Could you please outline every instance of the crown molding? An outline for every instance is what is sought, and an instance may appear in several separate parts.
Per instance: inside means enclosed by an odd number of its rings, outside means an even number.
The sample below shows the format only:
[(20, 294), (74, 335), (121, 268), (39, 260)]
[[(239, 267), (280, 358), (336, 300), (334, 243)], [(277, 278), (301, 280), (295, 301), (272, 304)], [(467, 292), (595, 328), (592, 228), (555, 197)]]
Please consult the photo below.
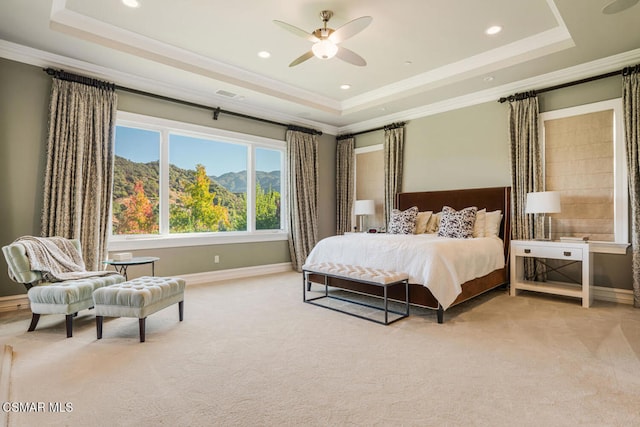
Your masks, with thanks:
[(553, 86), (621, 69), (627, 66), (640, 62), (640, 48), (634, 50), (545, 74), (494, 88), (480, 91), (411, 109), (365, 121), (360, 122), (338, 128), (338, 135), (360, 132), (399, 121), (407, 121), (488, 102), (496, 101), (500, 98), (518, 92)]
[[(289, 123), (314, 128), (331, 135), (338, 135), (363, 131), (400, 121), (407, 121), (487, 102), (495, 101), (501, 97), (518, 92), (556, 85), (620, 69), (640, 62), (640, 48), (634, 50), (516, 82), (454, 98), (422, 106), (369, 120), (363, 121), (340, 127), (295, 116), (279, 113), (271, 109), (256, 108), (245, 103), (223, 99), (210, 108), (220, 107), (231, 111), (238, 110), (244, 113), (276, 121)], [(85, 74), (124, 86), (205, 105), (211, 105), (211, 97), (205, 97), (200, 93), (175, 85), (148, 79), (78, 60), (28, 47), (0, 39), (0, 57), (40, 67), (62, 68), (71, 72)]]
[(336, 134), (337, 130), (336, 126), (278, 112), (271, 109), (258, 108), (242, 102), (220, 98), (212, 102), (211, 96), (204, 96), (202, 92), (189, 89), (180, 86), (146, 78), (86, 62), (21, 45), (0, 39), (0, 57), (34, 66), (45, 68), (50, 67), (63, 69), (69, 72), (86, 75), (96, 78), (112, 82), (118, 85), (173, 98), (209, 106), (213, 109), (218, 107), (232, 111), (240, 111), (244, 114), (251, 115), (265, 119), (313, 128), (332, 135)]

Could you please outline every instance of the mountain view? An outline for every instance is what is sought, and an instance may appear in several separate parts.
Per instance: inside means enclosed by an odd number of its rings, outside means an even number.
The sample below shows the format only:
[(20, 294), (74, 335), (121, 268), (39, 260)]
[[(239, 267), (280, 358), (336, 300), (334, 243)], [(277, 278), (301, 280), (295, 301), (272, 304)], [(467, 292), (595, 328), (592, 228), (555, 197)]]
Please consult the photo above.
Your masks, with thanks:
[[(204, 167), (199, 165), (197, 170), (189, 170), (170, 165), (169, 176), (170, 231), (174, 233), (213, 231), (239, 231), (247, 229), (246, 204), (247, 172), (231, 172), (218, 176), (207, 176)], [(159, 193), (159, 162), (140, 163), (131, 161), (121, 156), (115, 156), (114, 167), (113, 206), (113, 234), (158, 234)], [(280, 229), (280, 171), (256, 171), (256, 229)]]

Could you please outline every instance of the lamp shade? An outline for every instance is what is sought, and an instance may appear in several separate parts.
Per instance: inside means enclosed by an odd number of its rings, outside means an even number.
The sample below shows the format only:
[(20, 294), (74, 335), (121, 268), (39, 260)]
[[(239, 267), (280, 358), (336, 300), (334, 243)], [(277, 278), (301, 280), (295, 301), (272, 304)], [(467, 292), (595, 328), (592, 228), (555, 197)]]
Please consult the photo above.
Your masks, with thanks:
[(354, 215), (375, 215), (375, 200), (355, 200)]
[(525, 212), (530, 214), (541, 213), (557, 213), (561, 212), (560, 193), (556, 191), (545, 191), (543, 192), (535, 192), (527, 193), (527, 198)]

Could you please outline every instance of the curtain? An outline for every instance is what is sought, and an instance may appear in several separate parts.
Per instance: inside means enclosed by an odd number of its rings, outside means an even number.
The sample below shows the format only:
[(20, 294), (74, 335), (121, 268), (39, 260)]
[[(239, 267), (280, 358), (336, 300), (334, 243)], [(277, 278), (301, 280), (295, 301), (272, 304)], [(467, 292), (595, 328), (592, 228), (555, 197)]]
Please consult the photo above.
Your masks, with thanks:
[(337, 140), (336, 153), (336, 205), (337, 209), (336, 214), (336, 232), (339, 236), (351, 230), (352, 225), (351, 221), (352, 217), (352, 211), (354, 200), (354, 187), (355, 183), (354, 170), (354, 154), (355, 138), (350, 137)]
[(640, 136), (640, 64), (633, 67), (628, 67), (623, 72), (623, 104), (628, 173), (629, 198), (631, 206), (631, 230), (633, 286), (634, 300), (634, 307), (640, 308), (640, 158), (639, 154)]
[(384, 214), (385, 228), (389, 221), (390, 214), (394, 206), (395, 198), (396, 194), (402, 190), (403, 159), (404, 137), (404, 126), (398, 126), (392, 125), (385, 128), (383, 149), (384, 151), (384, 173), (385, 177), (384, 192)]
[[(526, 198), (528, 192), (544, 191), (542, 150), (538, 136), (538, 122), (539, 108), (538, 99), (534, 93), (516, 94), (516, 100), (509, 103), (509, 133), (511, 160), (512, 210), (511, 224), (512, 230), (512, 238), (518, 240), (528, 240), (534, 238), (536, 228), (544, 225), (541, 219), (530, 220), (530, 215), (525, 214)], [(524, 273), (527, 278), (531, 278), (535, 274), (534, 259), (525, 259)], [(544, 274), (540, 267), (537, 272)]]
[(293, 268), (297, 271), (301, 271), (308, 254), (317, 242), (318, 230), (318, 203), (317, 190), (318, 172), (317, 150), (318, 140), (317, 135), (301, 131), (288, 129), (286, 133), (287, 159), (288, 171), (289, 245)]
[(42, 221), (42, 237), (58, 236), (80, 240), (87, 270), (100, 270), (104, 268), (102, 261), (107, 257), (107, 243), (113, 174), (113, 143), (117, 98), (112, 84), (90, 85), (53, 78), (49, 111), (49, 121)]

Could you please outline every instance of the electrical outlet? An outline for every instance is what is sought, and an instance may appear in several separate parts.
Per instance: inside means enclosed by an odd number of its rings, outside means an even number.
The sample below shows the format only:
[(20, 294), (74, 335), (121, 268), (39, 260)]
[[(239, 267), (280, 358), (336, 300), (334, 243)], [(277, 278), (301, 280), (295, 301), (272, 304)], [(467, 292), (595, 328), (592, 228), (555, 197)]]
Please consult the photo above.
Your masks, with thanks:
[(219, 255), (215, 255), (214, 258), (214, 263), (219, 263), (220, 259)]

